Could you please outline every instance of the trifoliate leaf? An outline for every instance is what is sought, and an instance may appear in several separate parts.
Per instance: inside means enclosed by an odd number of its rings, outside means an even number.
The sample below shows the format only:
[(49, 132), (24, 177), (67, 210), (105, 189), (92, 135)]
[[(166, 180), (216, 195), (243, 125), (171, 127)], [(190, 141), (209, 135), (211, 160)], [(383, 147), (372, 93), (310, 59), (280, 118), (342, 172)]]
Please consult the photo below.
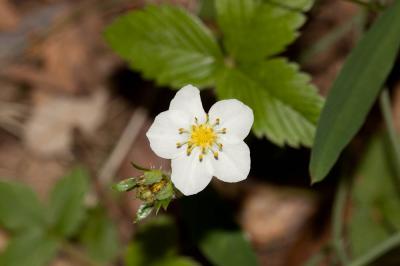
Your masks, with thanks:
[(216, 87), (219, 98), (238, 98), (254, 109), (256, 118), (254, 130), (258, 136), (266, 136), (278, 145), (288, 144), (294, 147), (302, 145), (311, 146), (314, 134), (316, 117), (318, 117), (322, 101), (308, 81), (308, 77), (300, 73), (294, 64), (279, 63), (264, 63), (265, 59), (283, 51), (298, 35), (297, 29), (305, 22), (304, 12), (311, 7), (313, 0), (286, 0), (282, 1), (260, 0), (216, 0), (216, 7), (218, 20), (223, 36), (223, 41), (227, 54), (223, 55), (215, 39), (198, 19), (179, 8), (168, 6), (151, 6), (139, 11), (135, 11), (116, 20), (106, 31), (106, 38), (115, 51), (130, 62), (133, 68), (142, 72), (145, 77), (155, 79), (160, 85), (168, 85), (176, 88), (190, 83), (202, 87), (209, 85)]
[(218, 23), (223, 33), (224, 41), (224, 45), (231, 57), (240, 62), (250, 62), (262, 60), (264, 58), (282, 52), (286, 46), (295, 40), (298, 35), (297, 29), (305, 22), (305, 17), (300, 11), (310, 7), (312, 0), (273, 1), (243, 0), (217, 0), (216, 4)]
[(144, 172), (144, 185), (151, 185), (161, 181), (161, 180), (163, 177), (163, 173), (159, 170), (152, 170)]
[(311, 85), (309, 76), (298, 71), (298, 66), (283, 59), (278, 58), (250, 65), (245, 67), (227, 68), (223, 69), (218, 77), (217, 88), (217, 93), (220, 98), (236, 98), (242, 101), (253, 109), (255, 118), (253, 129), (257, 136), (265, 136), (271, 141), (278, 145), (282, 145), (287, 144), (293, 147), (297, 147), (301, 145), (308, 146), (312, 144), (316, 124), (323, 102), (315, 87)]
[(152, 212), (154, 208), (155, 207), (151, 204), (145, 203), (141, 205), (140, 206), (136, 214), (136, 218), (134, 222), (136, 223), (148, 217)]
[(138, 185), (137, 178), (130, 178), (123, 180), (118, 183), (114, 185), (113, 184), (113, 189), (119, 192), (124, 192), (129, 191), (133, 189)]
[(119, 250), (119, 246), (117, 230), (116, 225), (112, 221), (107, 215), (103, 209), (96, 209), (90, 211), (86, 222), (80, 235), (82, 243), (87, 250), (89, 254), (93, 259), (97, 261), (106, 263), (111, 261), (117, 255)]
[(45, 224), (45, 220), (43, 208), (35, 194), (30, 188), (24, 185), (13, 182), (0, 182), (0, 225), (9, 230), (16, 231), (20, 231), (32, 227), (40, 227)]
[(162, 6), (149, 6), (142, 10), (132, 12), (119, 18), (106, 29), (105, 36), (108, 42), (115, 51), (130, 63), (133, 68), (143, 73), (146, 78), (155, 79), (159, 85), (169, 85), (178, 88), (187, 84), (191, 84), (202, 87), (213, 83), (217, 63), (222, 57), (218, 45), (207, 28), (195, 17), (186, 12), (181, 8), (164, 5)]
[(9, 266), (40, 266), (47, 265), (56, 254), (59, 244), (57, 240), (52, 238), (48, 236), (41, 230), (37, 229), (33, 229), (33, 230), (23, 233), (11, 239), (6, 249), (0, 256), (0, 265)]
[(80, 225), (84, 218), (85, 210), (83, 203), (84, 199), (84, 196), (88, 189), (88, 173), (82, 169), (77, 168), (68, 175), (60, 180), (56, 185), (51, 194), (49, 210), (49, 220), (55, 232), (63, 236), (71, 236)]

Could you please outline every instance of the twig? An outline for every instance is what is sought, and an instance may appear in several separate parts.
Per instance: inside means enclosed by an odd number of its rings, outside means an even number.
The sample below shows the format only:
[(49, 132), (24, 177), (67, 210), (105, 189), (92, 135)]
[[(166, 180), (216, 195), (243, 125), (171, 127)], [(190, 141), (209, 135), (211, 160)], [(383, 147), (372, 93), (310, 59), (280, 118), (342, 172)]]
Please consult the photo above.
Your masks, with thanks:
[(99, 172), (99, 182), (103, 187), (107, 185), (111, 182), (113, 177), (124, 159), (130, 150), (141, 129), (146, 121), (147, 113), (143, 108), (140, 107), (136, 109), (131, 118), (114, 149)]

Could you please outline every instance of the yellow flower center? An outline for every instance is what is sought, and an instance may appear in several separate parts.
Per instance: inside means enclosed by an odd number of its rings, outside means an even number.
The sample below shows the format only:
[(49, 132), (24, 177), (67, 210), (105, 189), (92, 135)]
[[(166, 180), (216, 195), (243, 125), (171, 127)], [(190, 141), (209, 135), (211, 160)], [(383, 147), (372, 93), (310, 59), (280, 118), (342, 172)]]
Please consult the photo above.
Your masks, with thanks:
[(219, 129), (220, 120), (218, 117), (213, 124), (210, 124), (209, 119), (207, 114), (206, 122), (202, 124), (198, 124), (198, 120), (199, 119), (195, 118), (195, 124), (192, 125), (190, 130), (182, 128), (179, 129), (179, 134), (189, 134), (187, 141), (182, 143), (180, 142), (176, 143), (177, 148), (181, 148), (182, 146), (187, 145), (186, 153), (189, 157), (194, 148), (199, 148), (201, 151), (199, 158), (200, 162), (202, 161), (204, 156), (210, 151), (213, 155), (216, 160), (218, 160), (218, 152), (214, 148), (220, 151), (222, 151), (223, 144), (218, 142), (218, 134), (226, 134), (226, 128)]
[(194, 125), (193, 124), (190, 138), (188, 142), (190, 147), (191, 146), (197, 146), (203, 149), (207, 148), (212, 147), (215, 142), (217, 138), (217, 135), (214, 131), (212, 127), (206, 124), (202, 124), (200, 125)]

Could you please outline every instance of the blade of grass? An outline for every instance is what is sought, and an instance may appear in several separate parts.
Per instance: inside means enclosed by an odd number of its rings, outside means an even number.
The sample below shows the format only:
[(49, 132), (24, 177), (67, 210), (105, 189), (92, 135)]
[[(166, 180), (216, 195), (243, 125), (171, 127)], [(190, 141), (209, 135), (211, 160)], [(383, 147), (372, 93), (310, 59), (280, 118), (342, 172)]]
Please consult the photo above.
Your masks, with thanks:
[(397, 233), (385, 241), (379, 244), (369, 252), (360, 257), (349, 264), (347, 265), (350, 266), (362, 266), (371, 264), (372, 262), (389, 251), (396, 247), (400, 245), (400, 233)]
[(400, 182), (400, 144), (398, 140), (397, 134), (393, 123), (393, 119), (391, 110), (391, 106), (390, 102), (389, 93), (387, 89), (384, 89), (381, 93), (379, 101), (379, 105), (384, 119), (388, 134), (389, 139), (393, 153), (394, 159), (394, 164), (396, 172), (397, 177)]
[(320, 118), (317, 129), (315, 141), (311, 156), (310, 170), (313, 183), (318, 182), (324, 179), (339, 157), (340, 154), (355, 135), (364, 122), (368, 113), (376, 99), (381, 88), (394, 64), (397, 53), (400, 46), (400, 7), (400, 1), (396, 1), (393, 5), (387, 8), (370, 29), (352, 52), (346, 62), (342, 70), (334, 84), (328, 97)]

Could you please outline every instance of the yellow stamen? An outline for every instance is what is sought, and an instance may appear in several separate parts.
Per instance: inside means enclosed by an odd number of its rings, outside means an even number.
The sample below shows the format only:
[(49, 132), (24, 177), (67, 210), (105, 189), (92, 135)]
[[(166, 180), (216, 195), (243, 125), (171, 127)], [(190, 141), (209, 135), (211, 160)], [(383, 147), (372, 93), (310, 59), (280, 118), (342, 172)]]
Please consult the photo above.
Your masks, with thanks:
[(183, 128), (179, 128), (179, 134), (188, 133), (190, 132), (188, 131)]
[(220, 151), (222, 151), (223, 145), (222, 143), (217, 143), (217, 145)]
[(213, 154), (215, 159), (218, 160), (218, 152), (214, 152), (214, 154)]

